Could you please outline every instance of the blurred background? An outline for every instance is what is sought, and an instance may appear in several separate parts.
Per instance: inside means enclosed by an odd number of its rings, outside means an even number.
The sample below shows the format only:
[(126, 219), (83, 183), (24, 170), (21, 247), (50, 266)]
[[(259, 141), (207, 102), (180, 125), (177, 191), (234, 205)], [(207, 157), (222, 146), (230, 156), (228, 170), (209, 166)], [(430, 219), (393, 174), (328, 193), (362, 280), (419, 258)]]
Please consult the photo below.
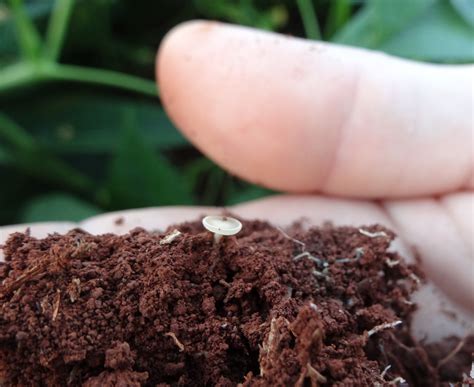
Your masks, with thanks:
[(270, 194), (268, 190), (245, 183), (230, 175), (202, 156), (176, 130), (163, 111), (154, 83), (154, 59), (160, 41), (168, 30), (180, 22), (195, 18), (220, 20), (317, 40), (322, 40), (369, 48), (412, 59), (437, 63), (474, 63), (474, 0), (279, 0), (81, 0), (0, 0), (0, 224), (53, 220), (77, 220), (105, 211), (151, 206), (183, 204), (228, 205)]

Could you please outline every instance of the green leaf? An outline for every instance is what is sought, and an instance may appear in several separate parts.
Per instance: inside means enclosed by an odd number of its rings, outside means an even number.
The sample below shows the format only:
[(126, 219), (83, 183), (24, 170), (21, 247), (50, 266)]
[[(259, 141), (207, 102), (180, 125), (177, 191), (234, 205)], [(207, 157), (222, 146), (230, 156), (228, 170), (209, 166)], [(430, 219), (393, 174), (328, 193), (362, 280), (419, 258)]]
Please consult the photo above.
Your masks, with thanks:
[(86, 93), (79, 93), (75, 95), (60, 93), (54, 93), (49, 96), (39, 95), (30, 97), (28, 106), (21, 101), (5, 102), (5, 108), (13, 118), (23, 126), (28, 128), (43, 145), (54, 152), (64, 154), (85, 154), (112, 153), (118, 145), (122, 118), (125, 112), (131, 112), (136, 118), (136, 129), (145, 142), (156, 149), (165, 150), (186, 146), (189, 144), (172, 124), (160, 106), (156, 103), (129, 97), (109, 96), (103, 96)]
[(0, 145), (0, 165), (4, 165), (9, 163), (11, 159), (10, 158), (7, 149), (2, 146), (4, 145)]
[(3, 182), (9, 182), (6, 184), (2, 184), (0, 191), (0, 225), (19, 223), (21, 221), (18, 217), (18, 213), (21, 206), (29, 200), (33, 190), (41, 190), (37, 183), (31, 178), (21, 174), (9, 167), (0, 165), (0, 175)]
[(9, 159), (16, 168), (30, 175), (42, 177), (51, 182), (59, 183), (65, 186), (82, 191), (88, 190), (94, 185), (89, 178), (67, 164), (53, 154), (45, 152), (42, 146), (36, 142), (34, 138), (25, 130), (15, 122), (5, 115), (0, 112), (0, 137), (5, 143), (9, 145), (8, 152)]
[(396, 1), (390, 0), (369, 0), (366, 4), (339, 33), (335, 36), (334, 41), (341, 43), (371, 48), (378, 48), (385, 41), (400, 31), (437, 1), (438, 0), (400, 0)]
[(52, 14), (49, 20), (44, 49), (44, 56), (50, 60), (56, 61), (60, 55), (64, 41), (70, 16), (75, 2), (75, 0), (56, 0)]
[(394, 55), (415, 59), (438, 62), (468, 62), (474, 60), (474, 31), (453, 9), (447, 1), (435, 0), (421, 0), (417, 1), (407, 0), (394, 1), (390, 0), (370, 0), (345, 26), (341, 31), (336, 34), (333, 40), (340, 43), (381, 50)]
[(331, 37), (339, 30), (343, 27), (350, 17), (351, 9), (351, 0), (332, 0), (329, 4), (329, 9), (324, 34), (326, 39)]
[(421, 16), (434, 4), (439, 0), (399, 0), (395, 1), (391, 0), (369, 0), (369, 5), (373, 10), (373, 29), (375, 33), (377, 46), (385, 42), (396, 34), (402, 31), (413, 22), (418, 23)]
[(302, 20), (305, 31), (306, 37), (313, 40), (320, 40), (321, 38), (320, 28), (318, 22), (312, 0), (296, 0), (299, 11)]
[(422, 19), (412, 24), (401, 32), (379, 47), (384, 51), (396, 55), (415, 59), (439, 62), (461, 63), (474, 61), (474, 29), (465, 22), (453, 9), (447, 2), (440, 2), (428, 10)]
[(190, 190), (182, 176), (178, 172), (168, 161), (151, 147), (140, 135), (136, 128), (136, 118), (131, 110), (121, 119), (126, 123), (121, 133), (117, 153), (111, 163), (110, 174), (106, 190), (110, 207), (115, 208), (121, 208), (140, 207), (160, 205), (189, 204), (193, 202)]
[(14, 121), (0, 111), (0, 139), (18, 149), (25, 150), (30, 150), (36, 147), (35, 146), (34, 139), (30, 136), (28, 132), (26, 131)]
[(22, 0), (10, 0), (11, 8), (14, 15), (17, 39), (23, 54), (26, 59), (33, 60), (38, 56), (42, 43), (41, 38), (32, 20), (27, 13)]
[[(15, 29), (15, 20), (10, 8), (0, 3), (0, 36), (2, 37), (0, 40), (0, 56), (13, 56), (18, 54), (18, 48)], [(42, 0), (40, 1), (29, 1), (25, 2), (25, 11), (28, 17), (34, 21), (37, 21), (47, 16), (50, 12), (52, 8), (54, 0)]]
[(32, 200), (24, 206), (21, 212), (21, 221), (26, 223), (44, 221), (79, 221), (88, 217), (92, 216), (101, 212), (99, 208), (74, 196), (63, 193), (59, 193), (55, 194), (49, 194), (37, 197)]
[(452, 5), (459, 14), (471, 27), (474, 27), (474, 2), (471, 0), (451, 0)]
[(207, 17), (215, 19), (220, 19), (237, 24), (245, 25), (268, 30), (277, 30), (286, 24), (288, 19), (288, 12), (285, 6), (281, 4), (274, 5), (265, 9), (258, 9), (254, 1), (248, 0), (241, 0), (237, 3), (232, 0), (223, 0), (219, 1), (211, 0), (194, 0), (194, 4), (197, 10)]

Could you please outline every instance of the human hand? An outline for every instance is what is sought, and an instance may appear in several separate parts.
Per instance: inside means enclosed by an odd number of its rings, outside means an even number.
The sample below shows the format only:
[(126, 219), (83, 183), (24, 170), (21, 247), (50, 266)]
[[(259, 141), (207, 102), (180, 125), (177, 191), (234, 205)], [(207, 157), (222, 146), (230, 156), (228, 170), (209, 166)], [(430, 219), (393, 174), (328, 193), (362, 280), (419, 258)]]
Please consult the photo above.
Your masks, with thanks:
[[(427, 333), (433, 339), (466, 332), (474, 314), (473, 256), (474, 174), (472, 144), (472, 96), (473, 66), (438, 66), (414, 63), (362, 50), (312, 42), (208, 22), (192, 22), (178, 27), (170, 33), (160, 49), (157, 74), (165, 107), (176, 124), (200, 150), (230, 171), (248, 180), (284, 191), (303, 193), (307, 195), (282, 195), (240, 205), (229, 209), (242, 216), (264, 218), (283, 226), (303, 216), (315, 225), (330, 219), (336, 225), (382, 223), (400, 234), (397, 246), (405, 256), (411, 257), (410, 248), (415, 245), (423, 261), (424, 270), (435, 285), (423, 288), (417, 296), (420, 310), (414, 324), (415, 334), (420, 337)], [(123, 232), (133, 227), (160, 228), (219, 209), (181, 207), (135, 210), (103, 215), (85, 221), (79, 225), (92, 233)], [(74, 225), (66, 222), (32, 226), (32, 232), (40, 236), (53, 231), (65, 232)], [(0, 243), (11, 230), (24, 230), (26, 225), (0, 229)], [(458, 319), (452, 319), (446, 309), (457, 312)], [(114, 224), (120, 216), (124, 220), (122, 224)]]

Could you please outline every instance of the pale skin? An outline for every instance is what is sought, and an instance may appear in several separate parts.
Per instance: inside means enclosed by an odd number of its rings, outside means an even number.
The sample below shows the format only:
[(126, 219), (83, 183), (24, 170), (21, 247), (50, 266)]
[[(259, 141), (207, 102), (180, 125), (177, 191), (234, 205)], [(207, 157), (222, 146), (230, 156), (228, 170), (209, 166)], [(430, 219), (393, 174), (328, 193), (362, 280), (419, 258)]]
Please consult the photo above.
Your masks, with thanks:
[[(231, 207), (234, 213), (245, 217), (266, 219), (283, 226), (303, 216), (316, 225), (328, 220), (337, 225), (361, 225), (380, 223), (396, 231), (399, 237), (394, 247), (412, 260), (414, 245), (422, 260), (424, 269), (432, 284), (423, 288), (416, 297), (420, 310), (414, 324), (414, 334), (434, 340), (453, 334), (462, 335), (471, 330), (474, 313), (474, 180), (473, 103), (474, 67), (431, 65), (412, 62), (365, 50), (314, 42), (217, 23), (196, 21), (183, 24), (173, 29), (162, 44), (157, 59), (157, 78), (165, 109), (177, 126), (197, 148), (230, 172), (243, 178), (288, 193)], [(125, 211), (97, 216), (79, 224), (92, 233), (115, 232), (122, 233), (136, 226), (162, 229), (173, 223), (196, 218), (201, 215), (220, 212), (215, 208), (189, 207), (168, 207)], [(30, 225), (33, 235), (42, 236), (52, 232), (64, 232), (77, 224), (55, 222)], [(12, 231), (25, 229), (28, 225), (0, 227), (0, 244)], [(124, 222), (118, 226), (114, 221), (123, 216)], [(448, 311), (454, 311), (458, 317), (454, 319)]]

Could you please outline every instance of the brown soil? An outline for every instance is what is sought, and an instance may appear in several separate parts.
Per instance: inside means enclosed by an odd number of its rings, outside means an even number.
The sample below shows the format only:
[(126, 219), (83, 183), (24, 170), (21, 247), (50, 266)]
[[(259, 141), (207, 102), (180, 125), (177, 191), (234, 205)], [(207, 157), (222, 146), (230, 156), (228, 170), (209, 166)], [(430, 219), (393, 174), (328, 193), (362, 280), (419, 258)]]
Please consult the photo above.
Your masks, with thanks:
[[(296, 226), (286, 232), (260, 221), (246, 221), (238, 237), (225, 237), (216, 245), (211, 234), (204, 231), (199, 222), (180, 224), (162, 234), (136, 229), (123, 236), (111, 235), (94, 236), (79, 230), (38, 240), (22, 233), (13, 234), (4, 247), (6, 262), (0, 265), (0, 385), (71, 386), (234, 386), (240, 383), (246, 386), (384, 385), (404, 379), (412, 385), (439, 385), (445, 377), (461, 379), (463, 373), (469, 374), (470, 360), (463, 348), (439, 367), (435, 367), (447, 354), (439, 348), (429, 353), (409, 335), (410, 317), (416, 306), (409, 299), (419, 280), (420, 273), (387, 248), (395, 235), (379, 226), (356, 228), (313, 228), (306, 232)], [(178, 228), (181, 234), (165, 238)], [(455, 363), (456, 374), (449, 368)]]

